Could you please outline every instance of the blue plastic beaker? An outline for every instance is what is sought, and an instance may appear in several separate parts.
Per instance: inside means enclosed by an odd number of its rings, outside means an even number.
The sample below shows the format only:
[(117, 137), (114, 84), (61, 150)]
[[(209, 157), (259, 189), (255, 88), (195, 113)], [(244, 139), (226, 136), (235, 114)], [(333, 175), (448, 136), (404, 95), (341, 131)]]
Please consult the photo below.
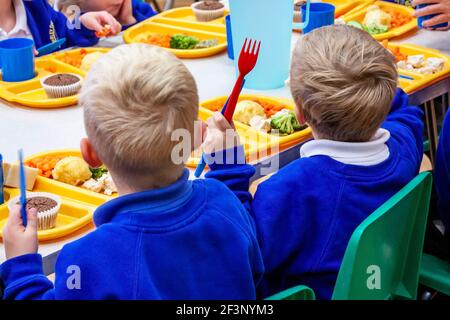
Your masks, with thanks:
[[(423, 28), (423, 22), (432, 18), (438, 14), (430, 14), (432, 15), (428, 15), (420, 17), (417, 18), (418, 22), (418, 26), (419, 28)], [(433, 29), (446, 27), (448, 26), (448, 22), (444, 22), (446, 23), (442, 23), (432, 26), (428, 27)], [(416, 6), (416, 9), (418, 9), (426, 7), (429, 4), (422, 4)]]
[(11, 38), (0, 42), (0, 66), (2, 70), (2, 80), (6, 82), (19, 82), (29, 80), (35, 77), (34, 50), (33, 51), (34, 44), (33, 40), (25, 38)]
[[(313, 30), (324, 26), (333, 25), (334, 23), (335, 10), (335, 6), (331, 4), (327, 3), (311, 3), (310, 10), (310, 15), (309, 24), (303, 28), (303, 35)], [(301, 8), (302, 16), (305, 15), (307, 10), (306, 5), (303, 5)]]
[(261, 49), (257, 65), (247, 77), (245, 87), (253, 89), (258, 89), (262, 90), (278, 88), (283, 86), (289, 74), (289, 69), (291, 49), (292, 32), (293, 28), (298, 29), (303, 29), (309, 24), (310, 16), (310, 0), (307, 0), (306, 7), (306, 13), (303, 17), (304, 23), (293, 23), (294, 11), (294, 4), (292, 0), (230, 0), (230, 12), (232, 19), (232, 35), (235, 61), (237, 69), (238, 58), (243, 44), (246, 38), (261, 41)]

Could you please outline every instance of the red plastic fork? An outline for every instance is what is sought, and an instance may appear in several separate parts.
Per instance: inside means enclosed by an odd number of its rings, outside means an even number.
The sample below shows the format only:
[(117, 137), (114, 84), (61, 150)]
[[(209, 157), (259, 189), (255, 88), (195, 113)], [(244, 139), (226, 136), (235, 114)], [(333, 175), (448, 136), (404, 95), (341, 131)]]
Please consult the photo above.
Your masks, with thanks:
[(256, 65), (260, 51), (261, 43), (260, 41), (252, 40), (251, 38), (249, 42), (246, 38), (240, 53), (239, 59), (238, 61), (239, 75), (232, 92), (230, 96), (223, 112), (224, 117), (226, 118), (228, 122), (232, 121), (233, 116), (238, 100), (241, 91), (244, 83), (244, 78), (253, 70)]

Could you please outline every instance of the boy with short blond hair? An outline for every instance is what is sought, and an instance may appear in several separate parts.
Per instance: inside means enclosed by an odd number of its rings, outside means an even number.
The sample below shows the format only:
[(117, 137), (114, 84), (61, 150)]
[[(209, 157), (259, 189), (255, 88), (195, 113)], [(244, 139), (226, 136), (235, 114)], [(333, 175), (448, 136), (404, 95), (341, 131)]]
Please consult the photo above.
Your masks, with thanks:
[[(304, 284), (313, 288), (319, 299), (330, 299), (346, 247), (353, 232), (363, 220), (403, 187), (418, 173), (422, 155), (422, 112), (417, 107), (408, 107), (406, 94), (399, 89), (396, 94), (397, 74), (394, 57), (367, 33), (349, 26), (329, 26), (312, 31), (299, 40), (294, 52), (291, 70), (291, 89), (296, 105), (297, 118), (306, 120), (312, 129), (315, 140), (306, 142), (300, 149), (301, 158), (289, 164), (259, 186), (253, 200), (245, 203), (255, 220), (266, 271), (260, 290), (261, 296), (266, 296), (296, 285)], [(243, 199), (242, 190), (236, 190), (237, 179), (248, 180), (255, 171), (248, 165), (212, 165), (212, 170), (206, 177), (222, 180)], [(224, 137), (216, 135), (216, 141)]]
[[(23, 227), (18, 207), (12, 211), (3, 235), (7, 260), (1, 267), (1, 277), (5, 284), (4, 295), (6, 299), (255, 299), (255, 287), (263, 272), (262, 260), (255, 233), (253, 220), (235, 196), (221, 183), (212, 179), (188, 181), (189, 173), (182, 163), (177, 165), (170, 156), (177, 142), (171, 139), (172, 131), (179, 130), (187, 132), (190, 141), (198, 114), (198, 96), (194, 79), (184, 65), (170, 53), (158, 47), (137, 44), (118, 47), (102, 57), (93, 66), (84, 84), (80, 97), (80, 103), (85, 113), (85, 122), (88, 138), (81, 141), (81, 151), (87, 163), (93, 167), (106, 164), (121, 195), (99, 207), (93, 215), (97, 230), (63, 248), (56, 264), (56, 280), (54, 286), (42, 273), (42, 257), (37, 254), (36, 211), (32, 209), (28, 214), (28, 227)], [(183, 158), (190, 156), (191, 149)]]

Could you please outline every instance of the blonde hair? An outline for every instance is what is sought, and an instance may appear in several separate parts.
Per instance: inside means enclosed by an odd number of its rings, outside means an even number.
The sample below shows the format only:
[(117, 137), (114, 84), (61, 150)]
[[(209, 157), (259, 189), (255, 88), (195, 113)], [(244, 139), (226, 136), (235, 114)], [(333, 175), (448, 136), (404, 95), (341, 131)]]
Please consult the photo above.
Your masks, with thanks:
[[(184, 166), (173, 162), (171, 158), (172, 149), (178, 142), (171, 140), (171, 133), (177, 129), (186, 129), (193, 138), (194, 123), (197, 119), (199, 101), (196, 84), (191, 74), (180, 60), (170, 53), (158, 47), (142, 44), (121, 45), (103, 56), (94, 64), (85, 81), (80, 96), (80, 104), (84, 109), (85, 125), (89, 140), (105, 165), (123, 178), (134, 183), (152, 178), (162, 185), (175, 180), (180, 176)], [(184, 156), (185, 160), (190, 154)]]
[(381, 45), (366, 32), (349, 26), (336, 25), (317, 29), (306, 35), (297, 43), (294, 51), (291, 70), (291, 91), (297, 106), (302, 110), (306, 120), (316, 134), (323, 139), (352, 142), (364, 142), (371, 139), (388, 114), (397, 86), (397, 70), (394, 57)]

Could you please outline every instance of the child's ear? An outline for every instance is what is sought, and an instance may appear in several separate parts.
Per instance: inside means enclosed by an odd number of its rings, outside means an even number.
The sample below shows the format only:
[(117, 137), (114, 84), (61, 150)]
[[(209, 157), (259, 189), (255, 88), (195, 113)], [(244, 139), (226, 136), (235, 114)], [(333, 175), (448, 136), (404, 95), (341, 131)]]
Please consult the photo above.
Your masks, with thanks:
[(82, 155), (84, 159), (88, 164), (90, 167), (95, 168), (102, 166), (103, 164), (96, 152), (87, 138), (83, 138), (80, 143), (80, 147)]

